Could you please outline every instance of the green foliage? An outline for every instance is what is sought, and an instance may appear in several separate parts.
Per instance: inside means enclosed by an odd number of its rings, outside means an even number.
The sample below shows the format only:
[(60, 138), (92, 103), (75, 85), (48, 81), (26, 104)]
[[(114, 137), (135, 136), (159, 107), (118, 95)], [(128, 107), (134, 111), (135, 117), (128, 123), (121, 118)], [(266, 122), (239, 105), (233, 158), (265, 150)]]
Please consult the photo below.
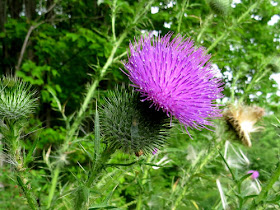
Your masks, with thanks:
[[(96, 209), (100, 208), (139, 209), (224, 209), (221, 199), (225, 197), (227, 208), (238, 209), (252, 208), (274, 209), (279, 208), (279, 166), (279, 123), (275, 118), (280, 110), (279, 84), (275, 80), (279, 74), (279, 21), (273, 25), (267, 25), (272, 17), (280, 13), (279, 1), (244, 0), (240, 3), (233, 3), (229, 0), (206, 0), (148, 1), (114, 0), (110, 1), (70, 0), (66, 1), (38, 0), (35, 5), (34, 14), (30, 20), (27, 16), (30, 1), (6, 1), (6, 18), (1, 12), (0, 19), (6, 22), (0, 26), (0, 75), (16, 75), (23, 80), (19, 86), (10, 86), (2, 79), (0, 83), (0, 136), (1, 140), (0, 209), (29, 209), (35, 205), (37, 209)], [(191, 36), (198, 46), (203, 45), (212, 55), (212, 63), (221, 71), (225, 86), (223, 104), (241, 101), (246, 104), (252, 104), (265, 108), (266, 116), (259, 124), (264, 128), (260, 132), (252, 134), (252, 148), (246, 148), (238, 144), (232, 143), (234, 151), (224, 152), (229, 135), (222, 120), (217, 120), (216, 132), (190, 130), (193, 140), (176, 123), (172, 128), (170, 137), (158, 138), (163, 127), (158, 122), (166, 122), (163, 118), (153, 119), (153, 124), (146, 124), (141, 111), (134, 111), (139, 105), (139, 97), (129, 91), (118, 95), (111, 92), (116, 86), (129, 82), (125, 74), (120, 71), (129, 43), (144, 33), (165, 34), (170, 31), (179, 32), (183, 35)], [(132, 149), (135, 153), (142, 149), (147, 153), (166, 142), (157, 154), (138, 157), (118, 151), (113, 154), (114, 150), (104, 143), (121, 144), (126, 139), (124, 151)], [(260, 174), (259, 183), (264, 191), (251, 191), (258, 185), (247, 174), (247, 170), (258, 170)], [(7, 116), (28, 118), (17, 123), (7, 121)], [(96, 110), (96, 104), (111, 107), (107, 112)], [(136, 135), (141, 144), (131, 144)], [(45, 14), (51, 3), (56, 3), (49, 12)], [(250, 161), (244, 165), (243, 155)], [(151, 108), (149, 114), (159, 114)], [(138, 131), (133, 120), (137, 118)], [(23, 50), (22, 61), (17, 68)], [(24, 51), (24, 42), (27, 37), (27, 42)], [(23, 103), (29, 108), (24, 110)], [(35, 113), (36, 102), (39, 105)], [(119, 100), (119, 95), (125, 98)], [(27, 35), (33, 27), (29, 37)], [(34, 95), (34, 88), (38, 93)]]

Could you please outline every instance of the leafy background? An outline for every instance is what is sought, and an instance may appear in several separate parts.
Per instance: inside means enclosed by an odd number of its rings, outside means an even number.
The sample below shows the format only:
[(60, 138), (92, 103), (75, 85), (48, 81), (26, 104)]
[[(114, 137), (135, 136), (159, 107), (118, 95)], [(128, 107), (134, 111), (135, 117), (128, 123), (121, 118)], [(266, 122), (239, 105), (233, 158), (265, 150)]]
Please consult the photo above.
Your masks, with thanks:
[[(235, 141), (231, 143), (236, 150), (241, 149), (251, 162), (233, 170), (236, 176), (242, 177), (249, 170), (254, 169), (260, 172), (259, 182), (266, 184), (279, 161), (279, 127), (280, 95), (279, 91), (280, 65), (280, 23), (278, 14), (280, 14), (280, 2), (267, 0), (259, 1), (245, 0), (232, 2), (225, 14), (219, 14), (209, 6), (211, 0), (181, 1), (130, 1), (116, 0), (112, 1), (68, 0), (23, 0), (0, 0), (0, 75), (14, 74), (33, 85), (39, 97), (39, 107), (31, 118), (26, 133), (31, 133), (22, 142), (26, 151), (30, 150), (34, 142), (38, 139), (33, 162), (29, 164), (29, 172), (30, 184), (38, 196), (38, 201), (43, 207), (46, 202), (45, 196), (49, 189), (52, 172), (48, 166), (48, 154), (56, 151), (63, 142), (67, 133), (57, 100), (61, 103), (65, 115), (70, 116), (79, 109), (88, 90), (89, 85), (98, 80), (98, 88), (93, 97), (80, 128), (78, 142), (69, 153), (67, 163), (60, 178), (52, 209), (71, 209), (71, 197), (69, 193), (85, 176), (82, 170), (90, 170), (90, 163), (86, 151), (93, 152), (94, 126), (93, 121), (96, 103), (102, 104), (107, 93), (118, 85), (129, 83), (128, 79), (120, 70), (123, 66), (122, 61), (126, 60), (128, 44), (145, 33), (164, 34), (170, 31), (192, 37), (197, 46), (204, 46), (212, 56), (211, 60), (217, 70), (221, 72), (225, 85), (223, 104), (231, 103), (238, 100), (249, 105), (264, 107), (266, 114), (259, 124), (264, 128), (261, 132), (252, 135), (253, 148), (246, 148)], [(200, 165), (201, 156), (208, 155), (223, 131), (219, 125), (215, 132), (191, 130), (192, 139), (175, 125), (167, 144), (156, 156), (143, 157), (144, 161), (165, 166), (158, 168), (139, 163), (133, 166), (108, 168), (91, 193), (91, 204), (105, 203), (122, 209), (162, 209), (170, 207), (182, 193), (182, 189), (188, 189), (177, 209), (222, 209), (216, 179), (220, 180), (228, 197), (229, 206), (235, 208), (234, 185), (229, 178), (230, 174), (218, 153), (213, 154), (206, 165)], [(0, 179), (1, 187), (0, 209), (29, 209), (16, 183), (11, 179), (11, 170), (8, 163), (2, 162)], [(113, 156), (109, 163), (128, 163), (138, 158), (119, 152)], [(102, 75), (102, 70), (118, 41), (120, 42), (105, 74)], [(189, 179), (188, 175), (193, 170), (199, 170), (194, 178)], [(219, 150), (224, 154), (224, 144)], [(273, 190), (279, 189), (279, 183)], [(273, 25), (270, 20), (276, 20)], [(158, 162), (166, 157), (164, 162)]]

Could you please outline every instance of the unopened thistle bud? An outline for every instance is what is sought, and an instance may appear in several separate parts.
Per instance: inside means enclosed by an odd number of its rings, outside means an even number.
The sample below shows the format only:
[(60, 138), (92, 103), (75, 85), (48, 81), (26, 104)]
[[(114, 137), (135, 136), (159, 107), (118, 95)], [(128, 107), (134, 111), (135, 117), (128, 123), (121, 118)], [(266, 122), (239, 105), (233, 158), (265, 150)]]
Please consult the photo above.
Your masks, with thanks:
[(168, 121), (165, 113), (149, 108), (150, 104), (147, 102), (141, 102), (139, 93), (132, 90), (117, 89), (113, 92), (110, 92), (105, 104), (100, 112), (101, 118), (101, 130), (105, 138), (105, 142), (113, 149), (120, 149), (125, 152), (132, 153), (137, 153), (141, 151), (145, 154), (154, 152), (154, 148), (160, 148), (164, 143), (167, 136), (168, 126), (165, 125), (169, 122)]
[(210, 7), (213, 12), (219, 15), (225, 16), (228, 15), (229, 12), (231, 7), (231, 0), (208, 0), (208, 3)]
[(263, 115), (265, 114), (265, 110), (263, 108), (256, 106), (236, 105), (237, 106), (231, 105), (230, 105), (223, 114), (225, 119), (232, 128), (236, 133), (238, 137), (246, 146), (251, 147), (252, 145), (250, 137), (250, 133), (259, 131), (260, 127), (255, 127), (255, 123), (260, 120)]
[(31, 86), (25, 83), (19, 79), (15, 77), (8, 76), (0, 79), (0, 118), (3, 119), (15, 120), (23, 118), (25, 118), (30, 114), (33, 112), (36, 107), (37, 103), (36, 102), (36, 98), (34, 98), (35, 93), (36, 92), (31, 90)]

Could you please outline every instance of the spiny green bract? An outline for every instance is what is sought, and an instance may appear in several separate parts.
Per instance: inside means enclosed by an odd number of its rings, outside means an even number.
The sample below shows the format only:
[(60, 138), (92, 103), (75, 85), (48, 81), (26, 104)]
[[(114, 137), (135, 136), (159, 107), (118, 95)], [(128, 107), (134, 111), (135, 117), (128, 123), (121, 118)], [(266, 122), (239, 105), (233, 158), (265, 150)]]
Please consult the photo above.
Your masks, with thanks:
[(223, 15), (224, 16), (228, 15), (229, 12), (231, 7), (231, 0), (208, 0), (208, 3), (213, 12), (219, 15)]
[(145, 154), (150, 153), (156, 148), (161, 147), (164, 143), (168, 133), (169, 127), (167, 124), (168, 120), (166, 114), (161, 111), (156, 111), (155, 109), (149, 108), (150, 104), (149, 102), (141, 102), (140, 94), (130, 89), (126, 90), (117, 88), (114, 92), (110, 92), (105, 104), (100, 113), (101, 130), (105, 138), (105, 142), (114, 149), (120, 149), (126, 153), (143, 151)]
[(36, 92), (31, 90), (31, 86), (25, 83), (16, 77), (6, 76), (7, 77), (2, 77), (0, 80), (0, 118), (3, 119), (15, 120), (27, 117), (27, 116), (33, 112), (37, 105), (37, 100), (38, 99), (34, 98), (35, 93)]

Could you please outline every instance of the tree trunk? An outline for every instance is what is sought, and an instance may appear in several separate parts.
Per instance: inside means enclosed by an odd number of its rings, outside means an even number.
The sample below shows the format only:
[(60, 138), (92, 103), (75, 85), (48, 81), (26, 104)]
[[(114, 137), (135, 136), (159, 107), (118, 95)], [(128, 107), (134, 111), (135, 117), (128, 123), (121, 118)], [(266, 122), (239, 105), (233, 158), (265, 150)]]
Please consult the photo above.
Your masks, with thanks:
[[(6, 12), (7, 10), (7, 0), (0, 0), (0, 33), (5, 31), (5, 26), (7, 14)], [(2, 70), (0, 73), (4, 74), (7, 70), (7, 65), (5, 63), (7, 55), (7, 49), (5, 45), (5, 38), (0, 38), (0, 44), (2, 47), (2, 51), (0, 59), (0, 67)]]
[(4, 31), (4, 27), (6, 20), (6, 10), (7, 0), (0, 0), (0, 32), (3, 32)]
[[(45, 18), (46, 20), (50, 20), (54, 15), (54, 10), (53, 9), (51, 10), (47, 13), (45, 14)], [(54, 4), (54, 0), (47, 0), (46, 10), (47, 9), (48, 9)]]
[(29, 20), (34, 20), (36, 16), (36, 0), (24, 0), (25, 8), (25, 14), (28, 20), (31, 21)]
[[(36, 0), (24, 0), (25, 8), (25, 14), (28, 21), (29, 22), (35, 19), (36, 17)], [(27, 51), (27, 56), (29, 60), (33, 60), (34, 58), (34, 52), (32, 48), (29, 48)], [(32, 46), (32, 42), (30, 40), (29, 42), (29, 46)]]
[(8, 0), (8, 4), (9, 12), (11, 16), (11, 18), (18, 19), (19, 19), (20, 15), (21, 10), (22, 12), (23, 0)]

